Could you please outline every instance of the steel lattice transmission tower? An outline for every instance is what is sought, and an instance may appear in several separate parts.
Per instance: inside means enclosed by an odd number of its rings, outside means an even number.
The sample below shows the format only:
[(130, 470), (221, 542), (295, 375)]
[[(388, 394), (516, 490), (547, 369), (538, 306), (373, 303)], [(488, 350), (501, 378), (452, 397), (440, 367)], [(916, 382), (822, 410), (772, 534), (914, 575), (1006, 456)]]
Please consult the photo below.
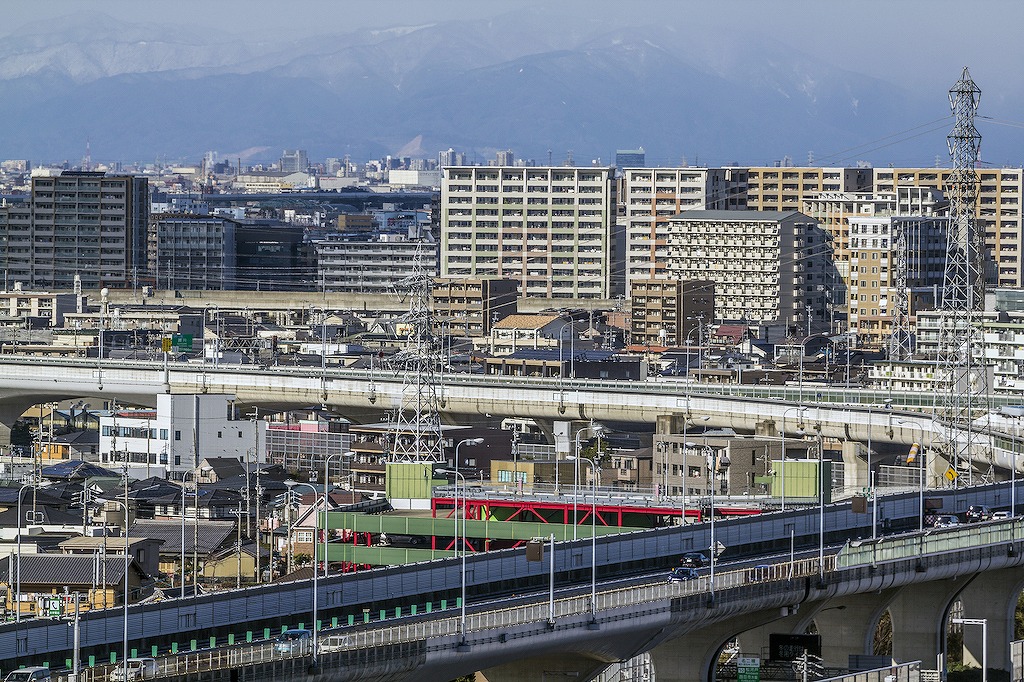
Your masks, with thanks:
[(891, 237), (893, 245), (894, 276), (893, 315), (890, 339), (888, 345), (888, 361), (893, 362), (903, 362), (910, 359), (913, 351), (909, 314), (909, 299), (907, 276), (910, 265), (907, 225), (897, 219), (891, 222), (893, 233)]
[(400, 296), (409, 298), (409, 310), (396, 321), (396, 327), (408, 330), (406, 347), (391, 357), (390, 367), (403, 376), (403, 389), (390, 440), (390, 460), (394, 462), (443, 462), (443, 446), (440, 426), (437, 371), (442, 359), (442, 344), (434, 329), (430, 303), (434, 276), (423, 267), (422, 251), (427, 244), (421, 239), (416, 255), (413, 273), (397, 282), (395, 287)]
[(936, 398), (937, 415), (946, 423), (946, 458), (958, 471), (969, 466), (971, 455), (977, 455), (986, 450), (981, 442), (981, 433), (972, 424), (977, 417), (987, 413), (988, 377), (982, 358), (975, 359), (972, 353), (981, 338), (980, 322), (984, 306), (985, 275), (984, 270), (984, 241), (976, 221), (978, 178), (975, 168), (978, 158), (981, 137), (974, 124), (980, 97), (980, 90), (965, 67), (959, 80), (949, 92), (949, 100), (955, 119), (954, 127), (947, 137), (952, 166), (945, 188), (949, 204), (949, 218), (944, 283), (939, 312), (937, 368), (940, 372), (941, 383)]

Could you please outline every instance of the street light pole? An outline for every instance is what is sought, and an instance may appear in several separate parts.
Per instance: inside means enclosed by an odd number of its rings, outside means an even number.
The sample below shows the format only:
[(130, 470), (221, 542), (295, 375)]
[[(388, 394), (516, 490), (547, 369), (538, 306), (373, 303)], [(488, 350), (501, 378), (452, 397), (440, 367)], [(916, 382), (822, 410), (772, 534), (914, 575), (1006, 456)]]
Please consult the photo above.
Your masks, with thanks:
[[(340, 463), (342, 458), (350, 457), (354, 454), (351, 450), (346, 452), (330, 454), (325, 457), (324, 464), (324, 494), (323, 498), (324, 516), (324, 537), (323, 541), (324, 559), (324, 578), (328, 577), (328, 540), (329, 526), (327, 514), (328, 507), (329, 464), (331, 459), (338, 458)], [(314, 550), (314, 571), (317, 570)], [(314, 548), (318, 540), (314, 537)]]
[[(466, 646), (466, 566), (465, 547), (463, 547), (461, 554), (461, 590), (460, 613), (460, 631), (461, 639), (460, 646)], [(449, 471), (445, 469), (438, 469), (438, 473), (454, 473), (456, 480), (456, 499), (457, 501), (458, 483), (459, 479), (462, 479), (463, 498), (462, 517), (463, 522), (462, 533), (463, 543), (465, 543), (466, 525), (466, 507), (465, 503), (466, 487), (466, 480), (463, 474), (457, 471)], [(455, 518), (456, 532), (458, 528), (458, 514)]]
[(574, 440), (574, 457), (570, 457), (575, 460), (574, 467), (573, 519), (573, 539), (577, 540), (578, 489), (579, 469), (578, 462), (580, 458), (581, 447), (580, 436), (585, 431), (591, 431), (593, 436), (599, 436), (605, 431), (605, 427), (599, 424), (585, 426), (577, 430)]
[[(318, 569), (316, 565), (316, 557), (317, 535), (319, 528), (316, 507), (320, 500), (318, 492), (314, 486), (308, 483), (285, 481), (290, 490), (299, 486), (306, 486), (312, 490), (315, 500), (313, 514), (314, 524), (313, 547), (312, 613), (312, 666), (317, 666), (318, 636), (319, 625), (318, 620)], [(290, 547), (293, 540), (291, 533), (291, 524), (289, 524), (289, 534), (288, 541)], [(326, 520), (326, 505), (324, 511)], [(323, 499), (326, 503), (326, 494)]]
[(15, 618), (16, 622), (20, 622), (21, 610), (21, 602), (20, 561), (22, 553), (21, 548), (21, 539), (23, 523), (25, 518), (22, 514), (22, 499), (26, 488), (36, 486), (35, 480), (23, 484), (19, 487), (17, 508), (18, 520), (17, 553), (15, 569), (16, 573), (16, 613)]
[(596, 620), (596, 506), (597, 484), (597, 476), (598, 468), (594, 459), (576, 455), (576, 460), (585, 460), (590, 464), (592, 472), (591, 539), (591, 610), (592, 622)]

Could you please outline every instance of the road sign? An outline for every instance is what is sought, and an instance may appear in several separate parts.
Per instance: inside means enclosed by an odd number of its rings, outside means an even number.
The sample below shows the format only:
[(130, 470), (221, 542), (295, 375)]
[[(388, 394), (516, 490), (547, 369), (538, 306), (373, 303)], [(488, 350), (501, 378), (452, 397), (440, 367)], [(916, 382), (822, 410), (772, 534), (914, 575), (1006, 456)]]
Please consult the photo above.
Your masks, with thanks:
[(760, 661), (759, 657), (741, 656), (737, 658), (737, 682), (760, 682)]
[(172, 345), (177, 348), (179, 352), (184, 351), (191, 351), (193, 348), (193, 334), (176, 334), (172, 336)]
[(724, 544), (719, 541), (717, 541), (714, 548), (716, 557), (720, 556), (727, 548)]
[(951, 482), (956, 480), (959, 475), (953, 467), (949, 467), (944, 474), (944, 476), (947, 480)]
[(38, 598), (38, 612), (41, 617), (58, 618), (62, 617), (63, 607), (63, 600), (61, 596), (57, 595), (53, 596), (46, 596)]

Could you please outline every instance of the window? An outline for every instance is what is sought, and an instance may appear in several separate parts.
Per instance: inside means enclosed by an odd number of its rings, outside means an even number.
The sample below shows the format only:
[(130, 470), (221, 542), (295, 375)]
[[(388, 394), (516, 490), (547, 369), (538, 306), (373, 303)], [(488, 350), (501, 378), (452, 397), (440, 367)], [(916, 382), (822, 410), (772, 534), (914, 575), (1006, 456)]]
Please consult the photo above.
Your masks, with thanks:
[(167, 440), (168, 438), (168, 429), (164, 428), (160, 429), (160, 436), (159, 436), (161, 440)]
[(179, 430), (175, 430), (174, 434), (174, 438), (177, 442), (181, 440), (181, 431)]
[(217, 438), (222, 438), (222, 433), (223, 432), (219, 431), (217, 433)]

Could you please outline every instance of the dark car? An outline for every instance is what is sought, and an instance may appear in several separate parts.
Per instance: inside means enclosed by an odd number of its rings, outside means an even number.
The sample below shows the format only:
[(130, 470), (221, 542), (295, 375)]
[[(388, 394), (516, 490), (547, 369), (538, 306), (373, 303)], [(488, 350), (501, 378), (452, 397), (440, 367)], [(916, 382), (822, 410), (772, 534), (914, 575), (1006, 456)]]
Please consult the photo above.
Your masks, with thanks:
[(691, 580), (699, 577), (699, 573), (695, 568), (680, 567), (673, 570), (668, 577), (668, 582), (672, 583)]
[(967, 510), (965, 514), (965, 519), (969, 522), (976, 522), (990, 520), (992, 517), (992, 511), (989, 507), (982, 505), (971, 505)]
[(707, 557), (701, 553), (697, 552), (688, 552), (683, 555), (680, 561), (680, 565), (684, 567), (696, 568), (700, 568), (704, 566), (708, 563)]

